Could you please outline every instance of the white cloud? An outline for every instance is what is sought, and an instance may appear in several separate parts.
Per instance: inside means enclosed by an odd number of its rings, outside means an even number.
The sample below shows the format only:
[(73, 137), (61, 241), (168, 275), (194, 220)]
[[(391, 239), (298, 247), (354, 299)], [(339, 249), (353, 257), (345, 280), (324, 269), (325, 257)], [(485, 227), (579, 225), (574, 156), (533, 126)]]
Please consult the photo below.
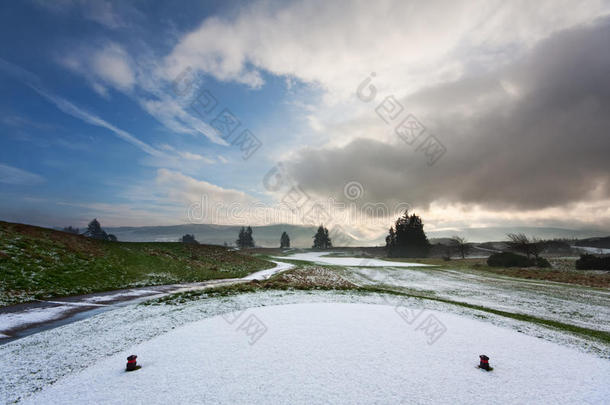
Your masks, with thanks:
[(184, 107), (174, 98), (158, 89), (146, 96), (140, 96), (137, 99), (143, 109), (164, 125), (168, 129), (173, 132), (194, 135), (199, 134), (203, 135), (216, 144), (225, 145), (229, 145), (219, 134), (217, 130), (205, 122), (199, 119), (186, 111)]
[[(290, 140), (282, 138), (275, 147), (280, 158), (289, 160), (289, 153), (303, 146), (342, 146), (359, 137), (389, 141), (392, 132), (380, 125), (372, 103), (365, 104), (355, 97), (357, 86), (372, 72), (376, 72), (375, 85), (381, 96), (393, 95), (400, 99), (430, 87), (496, 70), (521, 57), (540, 41), (563, 29), (587, 23), (610, 12), (610, 3), (596, 0), (583, 1), (576, 8), (569, 0), (519, 1), (427, 1), (383, 0), (372, 3), (368, 1), (335, 1), (314, 0), (285, 2), (263, 1), (252, 3), (225, 17), (212, 16), (202, 21), (199, 27), (183, 35), (160, 67), (160, 74), (171, 80), (187, 69), (222, 80), (233, 81), (255, 87), (261, 86), (262, 73), (281, 76), (291, 83), (297, 81), (321, 95), (319, 100), (299, 100), (299, 94), (291, 100), (295, 106), (304, 101), (301, 118), (303, 125)], [(508, 81), (502, 93), (517, 97), (523, 89), (512, 87)], [(479, 99), (479, 104), (487, 105), (490, 99)], [(499, 95), (491, 93), (492, 101)]]
[(219, 134), (217, 130), (193, 114), (182, 104), (180, 99), (166, 90), (171, 85), (166, 78), (159, 77), (154, 57), (143, 52), (137, 53), (138, 57), (133, 57), (119, 44), (112, 42), (106, 42), (101, 44), (93, 45), (79, 46), (62, 54), (57, 60), (60, 64), (69, 70), (82, 76), (87, 80), (94, 91), (104, 98), (110, 98), (109, 87), (122, 92), (134, 100), (148, 113), (172, 132), (193, 135), (202, 135), (218, 145), (229, 145)]
[(126, 25), (120, 14), (111, 2), (102, 0), (98, 0), (94, 1), (82, 1), (83, 13), (86, 18), (96, 22), (108, 28), (113, 29), (124, 27)]
[(100, 50), (94, 53), (91, 58), (91, 66), (96, 74), (106, 82), (122, 90), (128, 90), (132, 88), (135, 82), (135, 76), (131, 67), (128, 54), (118, 45), (114, 43), (110, 43)]
[(37, 174), (28, 171), (4, 164), (0, 163), (0, 183), (19, 185), (34, 185), (42, 183), (45, 179), (41, 176)]
[(93, 47), (80, 47), (57, 58), (60, 64), (72, 71), (80, 74), (86, 78), (94, 90), (99, 94), (103, 96), (108, 96), (106, 85), (121, 91), (131, 91), (136, 81), (136, 76), (134, 71), (133, 62), (127, 52), (119, 44), (112, 42), (107, 42)]
[(179, 152), (180, 156), (185, 159), (190, 160), (195, 160), (202, 161), (209, 164), (214, 163), (214, 161), (201, 155), (193, 153), (187, 151), (185, 152)]
[(75, 105), (67, 100), (48, 92), (43, 88), (31, 86), (37, 92), (51, 102), (58, 108), (65, 113), (80, 119), (89, 124), (108, 129), (118, 137), (135, 146), (151, 156), (164, 157), (163, 153), (139, 139), (130, 133), (119, 128), (97, 116), (86, 111)]
[(243, 8), (234, 18), (209, 17), (195, 30), (184, 35), (166, 59), (167, 76), (173, 78), (189, 66), (221, 80), (231, 80), (257, 87), (263, 83), (258, 70), (296, 78), (307, 83), (319, 83), (327, 93), (327, 100), (337, 101), (351, 98), (358, 83), (371, 72), (377, 72), (384, 88), (402, 96), (428, 85), (457, 78), (474, 59), (480, 65), (495, 65), (515, 56), (552, 32), (587, 21), (610, 11), (610, 4), (595, 0), (582, 2), (576, 8), (571, 1), (541, 1), (533, 3), (526, 1), (429, 1), (424, 3), (413, 1), (342, 1), (332, 2), (317, 0), (286, 3), (264, 1)]
[(130, 133), (117, 127), (98, 116), (87, 111), (67, 100), (59, 96), (54, 94), (45, 88), (38, 77), (32, 73), (18, 66), (4, 60), (0, 58), (0, 68), (32, 89), (52, 103), (63, 112), (81, 120), (89, 124), (104, 128), (109, 130), (119, 138), (135, 146), (150, 155), (158, 157), (165, 157), (164, 153), (142, 141)]
[(180, 157), (186, 160), (199, 161), (207, 164), (211, 164), (216, 163), (212, 158), (207, 157), (200, 154), (194, 153), (187, 151), (180, 151), (169, 145), (164, 144), (159, 146), (159, 148), (167, 151), (174, 152)]
[(166, 188), (168, 194), (175, 200), (189, 202), (200, 200), (202, 196), (206, 196), (212, 201), (217, 201), (229, 204), (237, 202), (240, 203), (248, 203), (253, 201), (252, 197), (241, 191), (233, 189), (226, 189), (205, 181), (195, 179), (180, 172), (166, 169), (159, 169), (157, 172), (157, 184)]

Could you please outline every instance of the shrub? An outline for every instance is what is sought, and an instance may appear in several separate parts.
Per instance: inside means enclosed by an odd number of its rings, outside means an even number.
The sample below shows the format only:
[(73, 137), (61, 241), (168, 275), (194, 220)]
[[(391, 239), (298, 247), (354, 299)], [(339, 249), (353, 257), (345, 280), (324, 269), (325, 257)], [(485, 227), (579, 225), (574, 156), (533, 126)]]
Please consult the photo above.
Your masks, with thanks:
[(493, 253), (487, 260), (487, 264), (494, 267), (527, 267), (531, 265), (530, 260), (525, 256), (520, 255), (510, 252)]
[(548, 260), (542, 257), (538, 257), (535, 259), (535, 263), (536, 267), (546, 268), (550, 268), (551, 266), (551, 265)]
[(583, 270), (610, 270), (610, 256), (603, 256), (601, 257), (589, 254), (582, 254), (576, 262), (576, 268)]
[(541, 257), (529, 259), (525, 256), (520, 255), (510, 252), (503, 252), (499, 253), (494, 253), (488, 258), (487, 263), (489, 266), (498, 267), (550, 267), (550, 263), (546, 259)]

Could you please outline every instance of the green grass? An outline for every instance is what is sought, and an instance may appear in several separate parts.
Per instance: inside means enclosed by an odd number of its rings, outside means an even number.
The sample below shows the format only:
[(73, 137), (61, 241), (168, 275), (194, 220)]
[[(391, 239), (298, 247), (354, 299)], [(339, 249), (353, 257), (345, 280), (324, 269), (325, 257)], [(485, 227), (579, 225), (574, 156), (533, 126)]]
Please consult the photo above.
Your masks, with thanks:
[(213, 279), (242, 277), (255, 271), (273, 267), (272, 263), (257, 257), (245, 256), (220, 246), (200, 245), (187, 245), (180, 243), (136, 243), (100, 241), (48, 229), (0, 221), (0, 306), (61, 296), (83, 294), (131, 287), (202, 281)]

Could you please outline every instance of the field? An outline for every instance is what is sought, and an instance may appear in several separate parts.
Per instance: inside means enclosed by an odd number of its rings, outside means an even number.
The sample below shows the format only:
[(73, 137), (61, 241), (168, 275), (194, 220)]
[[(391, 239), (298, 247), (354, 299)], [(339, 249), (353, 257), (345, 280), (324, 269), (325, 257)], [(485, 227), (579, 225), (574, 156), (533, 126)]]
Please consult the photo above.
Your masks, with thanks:
[(243, 277), (255, 271), (273, 267), (273, 263), (251, 256), (244, 256), (220, 246), (204, 245), (187, 245), (180, 243), (129, 243), (100, 241), (53, 230), (25, 225), (0, 222), (0, 306), (56, 297), (112, 290), (132, 287), (203, 281), (217, 279)]
[[(593, 403), (608, 394), (604, 384), (610, 351), (610, 292), (607, 287), (607, 272), (582, 272), (572, 269), (573, 258), (552, 258), (553, 269), (500, 269), (487, 266), (481, 257), (446, 261), (434, 258), (386, 261), (373, 252), (252, 249), (240, 253), (217, 246), (193, 246), (176, 243), (121, 243), (103, 242), (41, 228), (1, 223), (0, 231), (3, 299), (7, 302), (128, 287), (246, 276), (237, 283), (205, 286), (184, 284), (177, 293), (161, 293), (138, 302), (126, 302), (59, 327), (41, 331), (0, 345), (0, 402), (56, 403), (117, 401), (123, 399), (157, 402), (172, 399), (192, 402), (202, 398), (215, 403), (241, 402), (259, 392), (261, 404), (269, 397), (293, 403), (317, 403), (332, 398), (338, 403), (408, 401), (418, 394), (421, 401), (472, 403), (478, 396), (477, 390), (461, 389), (465, 383), (495, 391), (497, 401), (524, 400), (534, 394), (548, 402), (566, 400), (579, 402), (593, 394)], [(125, 356), (136, 352), (144, 368), (136, 374), (122, 372)], [(482, 352), (492, 357), (493, 374), (487, 376), (473, 366)], [(283, 264), (259, 279), (249, 273), (272, 266), (271, 259)], [(69, 308), (87, 303), (56, 299), (47, 304)], [(282, 387), (271, 381), (261, 371), (275, 368)], [(296, 380), (317, 387), (326, 383), (332, 390), (305, 389)], [(169, 378), (179, 391), (167, 391), (163, 382)], [(584, 363), (593, 370), (586, 379), (579, 370)], [(452, 387), (439, 392), (435, 384), (442, 380)], [(232, 375), (232, 390), (225, 390), (227, 375)], [(404, 379), (421, 384), (423, 388), (404, 384)], [(133, 392), (134, 382), (146, 390)], [(519, 398), (511, 387), (522, 387)], [(3, 314), (5, 323), (15, 314)], [(87, 358), (76, 365), (73, 358)], [(532, 350), (546, 355), (531, 356)], [(295, 360), (304, 367), (294, 368)]]

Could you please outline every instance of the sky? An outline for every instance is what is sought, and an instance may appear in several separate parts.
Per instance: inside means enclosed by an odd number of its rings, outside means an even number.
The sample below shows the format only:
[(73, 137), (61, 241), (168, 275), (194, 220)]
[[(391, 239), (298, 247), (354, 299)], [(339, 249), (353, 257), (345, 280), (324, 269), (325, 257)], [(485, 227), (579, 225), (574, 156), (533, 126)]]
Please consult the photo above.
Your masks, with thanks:
[(422, 216), (428, 230), (460, 229), (465, 227), (534, 226), (610, 230), (610, 51), (610, 1), (602, 1), (518, 1), (255, 1), (53, 1), (24, 0), (0, 4), (0, 219), (46, 226), (83, 226), (95, 216), (106, 226), (132, 226), (195, 223), (258, 225), (278, 223), (307, 224), (324, 223), (364, 239), (382, 236), (396, 216), (407, 208)]

